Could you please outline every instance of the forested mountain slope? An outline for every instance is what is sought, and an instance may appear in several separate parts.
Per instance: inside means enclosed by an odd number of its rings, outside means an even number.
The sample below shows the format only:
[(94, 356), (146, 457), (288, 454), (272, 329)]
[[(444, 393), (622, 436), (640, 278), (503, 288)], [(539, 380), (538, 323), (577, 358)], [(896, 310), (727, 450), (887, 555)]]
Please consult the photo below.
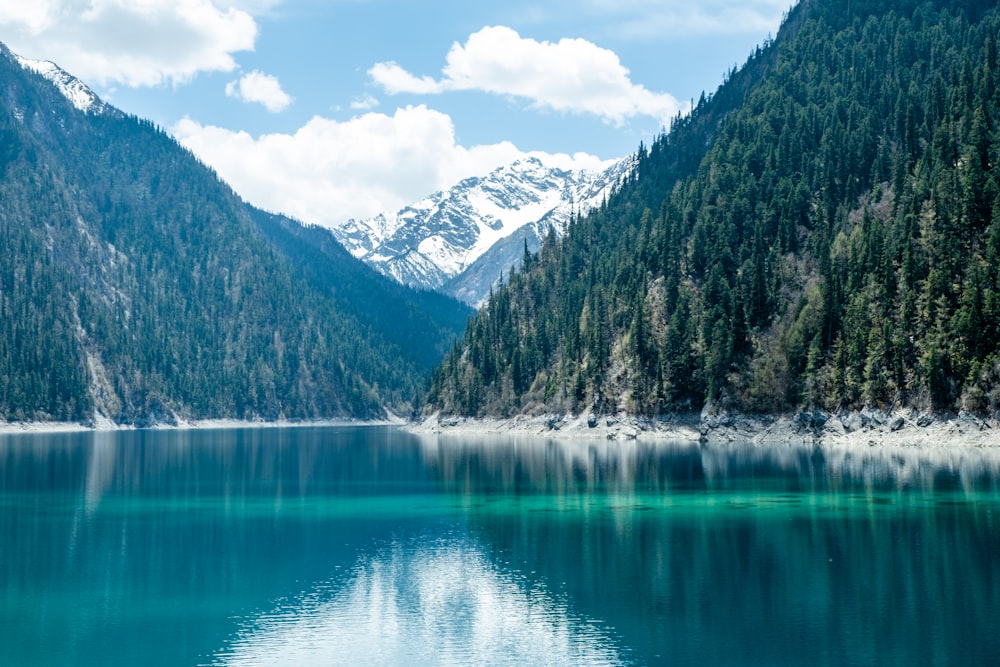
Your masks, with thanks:
[(996, 411), (1000, 402), (1000, 117), (999, 13), (996, 2), (954, 1), (805, 0), (792, 9), (779, 34), (708, 99), (648, 148), (640, 148), (634, 178), (597, 213), (574, 222), (564, 241), (551, 241), (495, 294), (435, 376), (426, 411), (484, 416), (542, 412), (663, 414), (704, 408), (774, 413), (809, 405), (828, 409), (903, 406), (940, 410)]
[(353, 259), (341, 248), (321, 252), (299, 225), (252, 210), (209, 170), (161, 130), (104, 105), (79, 109), (47, 79), (22, 65), (0, 45), (0, 420), (89, 420), (99, 417), (139, 425), (184, 418), (292, 419), (384, 416), (387, 409), (407, 411), (419, 398), (429, 373), (462, 328), (469, 310), (452, 300), (405, 290)]

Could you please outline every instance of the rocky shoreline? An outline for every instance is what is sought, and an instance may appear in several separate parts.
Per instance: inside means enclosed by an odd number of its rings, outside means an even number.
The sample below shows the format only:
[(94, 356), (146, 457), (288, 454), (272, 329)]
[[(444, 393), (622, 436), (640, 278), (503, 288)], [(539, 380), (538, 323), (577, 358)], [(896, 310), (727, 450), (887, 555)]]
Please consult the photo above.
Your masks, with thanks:
[(581, 415), (548, 415), (485, 419), (432, 415), (405, 428), (414, 433), (535, 435), (558, 438), (594, 438), (615, 440), (652, 439), (710, 443), (803, 444), (862, 446), (889, 446), (927, 448), (954, 447), (1000, 447), (1000, 422), (964, 412), (944, 416), (915, 411), (891, 411), (865, 410), (831, 414), (816, 409), (782, 416), (724, 414), (691, 414), (652, 418), (622, 414), (613, 416)]
[[(594, 414), (576, 415), (551, 414), (502, 418), (469, 418), (434, 414), (418, 421), (408, 422), (396, 416), (377, 422), (344, 420), (293, 421), (185, 420), (150, 426), (155, 429), (213, 429), (312, 426), (397, 426), (417, 434), (482, 435), (487, 434), (618, 440), (654, 440), (717, 444), (734, 443), (789, 445), (813, 444), (835, 446), (888, 446), (922, 448), (969, 447), (1000, 449), (1000, 420), (962, 412), (952, 415), (933, 415), (925, 412), (900, 410), (892, 411), (864, 410), (832, 414), (818, 410), (809, 410), (781, 416), (722, 413), (690, 413), (653, 418), (624, 414), (599, 416)], [(105, 419), (89, 423), (23, 422), (0, 423), (0, 434), (133, 430), (135, 426), (119, 425)]]
[(109, 431), (152, 430), (206, 430), (264, 428), (371, 426), (400, 426), (407, 422), (397, 417), (391, 417), (380, 421), (364, 421), (344, 419), (316, 420), (281, 420), (277, 421), (220, 419), (188, 420), (179, 419), (171, 422), (159, 422), (141, 426), (119, 424), (107, 419), (96, 419), (88, 423), (70, 422), (0, 422), (0, 435), (10, 434), (100, 432)]

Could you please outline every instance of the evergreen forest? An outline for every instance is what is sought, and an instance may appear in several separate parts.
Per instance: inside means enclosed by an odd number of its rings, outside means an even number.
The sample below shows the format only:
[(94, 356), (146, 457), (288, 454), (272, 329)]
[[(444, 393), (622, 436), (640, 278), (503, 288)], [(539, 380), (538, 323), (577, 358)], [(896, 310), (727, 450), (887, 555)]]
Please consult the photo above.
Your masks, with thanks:
[(24, 69), (0, 47), (0, 421), (51, 420), (89, 422), (97, 418), (139, 426), (185, 419), (224, 418), (255, 420), (337, 418), (384, 418), (389, 411), (408, 415), (420, 402), (430, 373), (464, 327), (470, 310), (448, 297), (406, 289), (367, 268), (334, 243), (329, 233), (251, 208), (207, 168), (156, 126), (106, 107), (98, 113), (80, 112), (45, 78)]
[(425, 412), (479, 416), (550, 413), (663, 415), (701, 410), (775, 414), (810, 406), (832, 411), (869, 407), (995, 413), (1000, 407), (1000, 148), (1000, 12), (996, 3), (971, 0), (803, 0), (790, 10), (777, 36), (764, 44), (711, 95), (700, 98), (690, 116), (678, 117), (650, 146), (640, 146), (631, 178), (599, 209), (576, 216), (564, 240), (551, 235), (536, 255), (525, 252), (522, 267), (505, 278), (434, 376)]

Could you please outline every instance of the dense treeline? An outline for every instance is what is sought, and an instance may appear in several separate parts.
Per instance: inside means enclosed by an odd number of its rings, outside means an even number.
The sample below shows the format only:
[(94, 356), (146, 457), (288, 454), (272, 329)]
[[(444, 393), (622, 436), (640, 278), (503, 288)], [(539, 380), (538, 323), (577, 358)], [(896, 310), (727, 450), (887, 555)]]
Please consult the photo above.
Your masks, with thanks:
[[(315, 251), (307, 238), (275, 236), (275, 217), (252, 210), (210, 171), (154, 125), (116, 112), (85, 114), (74, 109), (50, 83), (20, 67), (0, 49), (0, 419), (88, 419), (96, 412), (122, 423), (142, 424), (175, 418), (300, 419), (326, 417), (381, 417), (386, 409), (409, 411), (424, 391), (427, 376), (464, 325), (468, 310), (457, 302), (407, 291), (370, 270), (345, 252), (328, 253), (322, 280), (302, 259)], [(323, 234), (314, 229), (311, 244)]]
[(428, 378), (450, 348), (474, 311), (469, 306), (439, 292), (409, 288), (384, 276), (366, 264), (356, 261), (327, 229), (305, 226), (281, 215), (269, 214), (255, 209), (250, 212), (255, 222), (269, 240), (296, 265), (314, 286), (331, 294), (338, 308), (356, 319), (365, 330), (383, 338), (406, 352), (416, 364), (422, 376)]
[(792, 9), (776, 39), (761, 49), (717, 91), (648, 148), (640, 147), (634, 177), (604, 207), (576, 220), (561, 243), (552, 238), (495, 294), (435, 375), (427, 409), (474, 415), (548, 411), (659, 414), (711, 407), (771, 413), (809, 404), (829, 409), (908, 405), (925, 409), (995, 411), (1000, 405), (1000, 116), (999, 13), (995, 2), (808, 0)]

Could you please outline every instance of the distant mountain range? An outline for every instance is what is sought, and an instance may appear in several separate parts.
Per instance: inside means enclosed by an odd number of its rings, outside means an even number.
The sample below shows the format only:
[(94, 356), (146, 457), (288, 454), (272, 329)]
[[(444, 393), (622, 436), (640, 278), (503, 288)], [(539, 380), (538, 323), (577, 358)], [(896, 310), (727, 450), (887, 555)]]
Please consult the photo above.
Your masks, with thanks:
[(25, 60), (0, 45), (0, 421), (61, 420), (143, 425), (209, 418), (263, 419), (380, 418), (416, 408), (429, 374), (464, 326), (471, 309), (444, 295), (405, 288), (350, 256), (328, 232), (248, 207), (216, 174), (150, 122), (132, 117), (101, 101), (86, 85), (51, 63)]
[[(281, 419), (372, 418), (413, 411), (426, 398), (425, 412), (477, 416), (542, 415), (648, 415), (800, 412), (803, 430), (822, 428), (825, 413), (868, 408), (1000, 415), (1000, 13), (994, 0), (830, 0), (798, 2), (777, 35), (651, 145), (597, 173), (573, 172), (535, 158), (521, 161), (390, 214), (348, 223), (334, 233), (252, 208), (155, 124), (116, 111), (56, 65), (18, 59), (0, 44), (0, 420), (102, 420), (139, 425), (193, 418)], [(399, 283), (448, 291), (468, 303), (488, 302), (478, 314), (454, 298)], [(549, 233), (563, 237), (528, 254)]]
[(350, 253), (386, 275), (410, 286), (443, 291), (473, 305), (481, 304), (501, 274), (505, 274), (521, 260), (526, 242), (529, 251), (535, 252), (551, 229), (560, 238), (573, 214), (584, 214), (601, 205), (620, 185), (631, 169), (631, 160), (614, 161), (597, 170), (567, 169), (557, 165), (555, 158), (528, 157), (497, 169), (485, 176), (466, 179), (446, 191), (442, 191), (393, 213), (383, 213), (364, 220), (351, 219), (331, 231)]
[[(628, 175), (632, 159), (610, 161), (599, 169), (566, 169), (558, 158), (544, 155), (528, 157), (497, 169), (485, 176), (468, 178), (445, 191), (439, 191), (394, 213), (381, 213), (369, 219), (352, 219), (330, 230), (352, 255), (399, 282), (412, 287), (440, 291), (472, 305), (481, 305), (500, 276), (519, 264), (526, 244), (529, 251), (535, 253), (550, 230), (561, 238), (572, 215), (582, 215), (602, 205)], [(122, 113), (102, 101), (88, 86), (50, 61), (32, 60), (14, 55), (17, 62), (51, 82), (76, 109), (88, 114)]]
[[(526, 245), (534, 253), (550, 230), (561, 238), (572, 215), (582, 215), (602, 205), (632, 169), (632, 158), (608, 162), (602, 169), (567, 169), (553, 156), (534, 156), (500, 167), (486, 176), (469, 178), (444, 191), (439, 191), (396, 212), (385, 212), (364, 220), (351, 219), (330, 231), (352, 255), (399, 282), (412, 287), (441, 291), (472, 305), (481, 305), (500, 276), (519, 264)], [(102, 101), (88, 86), (51, 62), (13, 56), (24, 68), (34, 71), (55, 85), (75, 108), (89, 115), (122, 113)]]

